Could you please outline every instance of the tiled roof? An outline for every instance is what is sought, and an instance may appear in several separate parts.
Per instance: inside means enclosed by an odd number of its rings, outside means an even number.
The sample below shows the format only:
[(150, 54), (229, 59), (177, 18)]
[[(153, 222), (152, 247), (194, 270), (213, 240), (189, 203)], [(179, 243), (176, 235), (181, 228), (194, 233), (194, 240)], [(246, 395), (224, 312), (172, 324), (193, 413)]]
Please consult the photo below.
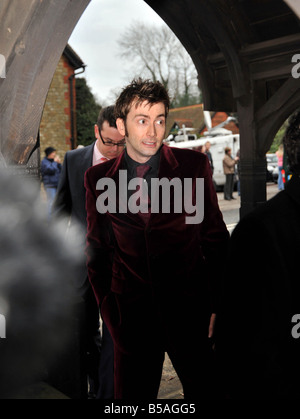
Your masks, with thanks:
[[(166, 136), (168, 136), (175, 123), (181, 128), (183, 123), (187, 127), (191, 128), (195, 128), (195, 132), (198, 136), (202, 134), (206, 129), (204, 118), (203, 108), (203, 104), (198, 104), (189, 106), (171, 109), (168, 116), (166, 130)], [(229, 114), (225, 112), (211, 112), (212, 126), (215, 126), (226, 120)], [(239, 133), (239, 127), (232, 121), (223, 127), (231, 131), (235, 134)]]

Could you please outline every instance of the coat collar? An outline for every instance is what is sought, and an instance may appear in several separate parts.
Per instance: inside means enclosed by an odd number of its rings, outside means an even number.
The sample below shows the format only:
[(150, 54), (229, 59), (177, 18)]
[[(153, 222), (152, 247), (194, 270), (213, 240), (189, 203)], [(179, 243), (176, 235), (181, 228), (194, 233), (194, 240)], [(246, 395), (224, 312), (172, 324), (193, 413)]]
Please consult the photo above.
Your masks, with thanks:
[(75, 150), (80, 152), (81, 160), (81, 164), (84, 171), (85, 171), (92, 166), (93, 160), (93, 154), (95, 142), (85, 147), (80, 150)]
[[(160, 151), (160, 161), (158, 178), (166, 177), (170, 177), (170, 176), (174, 177), (179, 174), (179, 164), (173, 152), (171, 147), (163, 144)], [(118, 170), (122, 169), (125, 150), (116, 159), (115, 161), (106, 173), (106, 176), (116, 178)]]
[(180, 174), (179, 173), (179, 164), (172, 150), (172, 148), (166, 145), (163, 145), (161, 151), (161, 157), (159, 171), (159, 178), (168, 177), (173, 176), (171, 177), (175, 177)]
[[(180, 177), (179, 164), (173, 153), (172, 148), (163, 144), (160, 151), (160, 160), (158, 176), (160, 179), (165, 177), (169, 179), (176, 177)], [(124, 156), (124, 150), (116, 159), (107, 171), (105, 176), (114, 179), (117, 185), (119, 185), (119, 170), (121, 170), (123, 166)], [(119, 215), (119, 217), (127, 217), (135, 223), (139, 224), (143, 228), (145, 224), (139, 215), (128, 212), (124, 214)], [(152, 223), (158, 216), (160, 215), (156, 213), (151, 215), (147, 223), (148, 224), (150, 219)], [(171, 188), (170, 198), (171, 200), (174, 194), (173, 188)], [(117, 203), (118, 208), (119, 203)]]

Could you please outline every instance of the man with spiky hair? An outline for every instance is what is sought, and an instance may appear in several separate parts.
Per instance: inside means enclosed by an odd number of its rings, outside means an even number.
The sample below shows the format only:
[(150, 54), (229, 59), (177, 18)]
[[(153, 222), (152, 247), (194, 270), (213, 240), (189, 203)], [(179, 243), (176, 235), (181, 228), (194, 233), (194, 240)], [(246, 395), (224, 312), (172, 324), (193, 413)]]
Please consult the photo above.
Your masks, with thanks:
[[(216, 294), (214, 280), (219, 279), (218, 267), (222, 266), (222, 259), (225, 255), (228, 233), (219, 209), (208, 160), (205, 155), (191, 150), (181, 150), (164, 145), (166, 121), (169, 108), (169, 96), (162, 83), (136, 79), (124, 88), (115, 104), (116, 121), (119, 132), (126, 137), (126, 149), (118, 158), (88, 170), (85, 179), (88, 221), (87, 248), (89, 277), (99, 304), (103, 318), (109, 328), (114, 341), (115, 355), (115, 398), (120, 399), (152, 399), (157, 397), (165, 354), (167, 352), (182, 383), (185, 397), (209, 399), (216, 396), (214, 384), (215, 378), (212, 345), (213, 326), (216, 308)], [(188, 224), (186, 207), (177, 210), (186, 193), (176, 202), (177, 191), (171, 191), (166, 202), (169, 211), (165, 212), (162, 204), (158, 211), (152, 211), (152, 202), (158, 198), (167, 199), (164, 194), (158, 195), (152, 191), (153, 180), (176, 180), (182, 186), (187, 178), (192, 182), (188, 196), (194, 204), (199, 194), (198, 180), (202, 178), (204, 185), (204, 220)], [(102, 193), (100, 185), (107, 178), (109, 186), (113, 183), (118, 194), (115, 200), (117, 210), (99, 211), (98, 199)], [(133, 211), (129, 206), (135, 198), (141, 203), (145, 197), (145, 210)], [(124, 211), (121, 193), (128, 187), (128, 210)], [(149, 195), (136, 197), (147, 183)], [(140, 180), (140, 189), (133, 190), (132, 185)], [(126, 176), (127, 184), (122, 181), (122, 175)], [(108, 200), (113, 198), (104, 190)]]

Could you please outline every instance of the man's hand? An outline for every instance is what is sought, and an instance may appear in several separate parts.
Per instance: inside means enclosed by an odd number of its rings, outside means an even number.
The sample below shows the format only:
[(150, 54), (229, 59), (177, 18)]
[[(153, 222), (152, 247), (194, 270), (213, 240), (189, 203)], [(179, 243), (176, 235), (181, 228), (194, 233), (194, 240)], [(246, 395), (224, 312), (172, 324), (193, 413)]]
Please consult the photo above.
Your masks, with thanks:
[(214, 332), (214, 328), (216, 317), (216, 313), (212, 313), (210, 320), (209, 328), (208, 333), (208, 337), (210, 338), (212, 337)]

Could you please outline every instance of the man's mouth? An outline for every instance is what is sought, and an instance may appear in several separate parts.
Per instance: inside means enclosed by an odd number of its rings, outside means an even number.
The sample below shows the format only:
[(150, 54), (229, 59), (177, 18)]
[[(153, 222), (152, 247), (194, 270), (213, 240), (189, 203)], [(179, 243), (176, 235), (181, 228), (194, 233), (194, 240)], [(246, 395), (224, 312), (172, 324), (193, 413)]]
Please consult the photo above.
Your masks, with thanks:
[(153, 149), (156, 145), (156, 141), (148, 141), (144, 140), (141, 142), (144, 142), (142, 143), (148, 147), (153, 147)]

